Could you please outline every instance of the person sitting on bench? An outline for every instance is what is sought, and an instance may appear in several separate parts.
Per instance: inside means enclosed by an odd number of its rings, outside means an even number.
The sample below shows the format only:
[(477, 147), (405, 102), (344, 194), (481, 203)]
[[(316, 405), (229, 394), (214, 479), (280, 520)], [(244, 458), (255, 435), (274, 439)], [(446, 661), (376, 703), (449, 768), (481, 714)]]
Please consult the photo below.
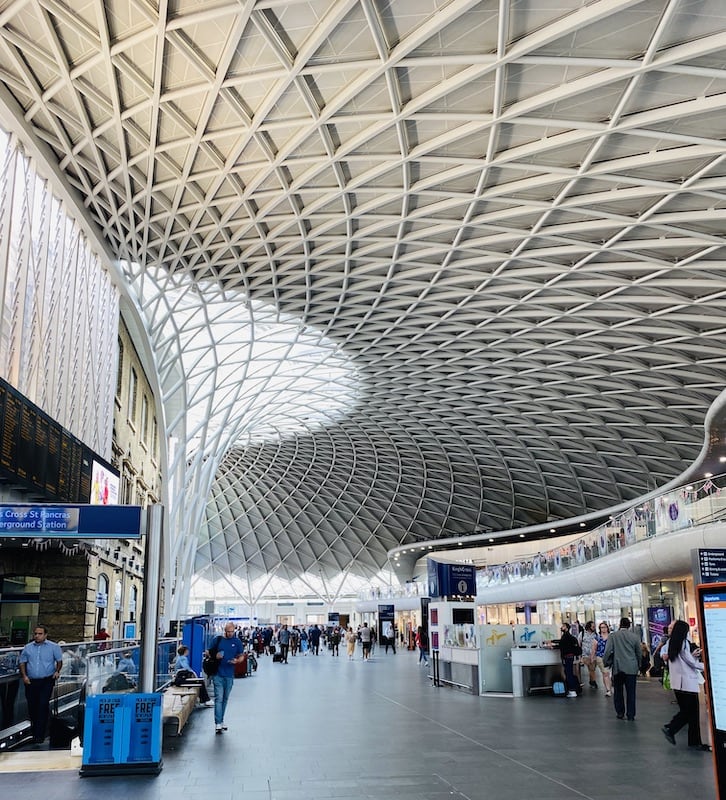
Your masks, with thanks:
[(211, 707), (212, 704), (206, 686), (206, 682), (198, 677), (191, 667), (189, 660), (189, 648), (182, 644), (177, 650), (177, 657), (174, 663), (175, 673), (174, 685), (185, 685), (186, 681), (192, 680), (194, 684), (199, 686), (199, 697), (200, 703), (206, 707)]

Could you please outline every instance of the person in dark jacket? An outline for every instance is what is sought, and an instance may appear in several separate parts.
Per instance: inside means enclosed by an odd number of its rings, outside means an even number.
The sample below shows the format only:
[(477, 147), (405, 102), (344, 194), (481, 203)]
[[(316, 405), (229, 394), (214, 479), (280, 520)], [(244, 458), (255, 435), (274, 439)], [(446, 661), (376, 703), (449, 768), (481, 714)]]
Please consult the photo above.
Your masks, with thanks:
[(570, 632), (570, 624), (564, 621), (561, 626), (561, 635), (559, 643), (559, 648), (565, 675), (565, 682), (568, 690), (567, 697), (577, 697), (580, 690), (580, 686), (579, 682), (575, 676), (574, 665), (581, 653), (580, 645), (577, 640)]
[(628, 721), (634, 721), (636, 712), (636, 679), (639, 671), (641, 658), (641, 641), (638, 635), (631, 630), (631, 620), (624, 616), (620, 621), (619, 629), (609, 635), (603, 659), (604, 665), (612, 667), (614, 708), (618, 719), (623, 719), (627, 716)]
[(321, 632), (318, 626), (314, 624), (311, 628), (308, 634), (309, 638), (310, 645), (310, 649), (314, 655), (318, 656), (320, 642)]

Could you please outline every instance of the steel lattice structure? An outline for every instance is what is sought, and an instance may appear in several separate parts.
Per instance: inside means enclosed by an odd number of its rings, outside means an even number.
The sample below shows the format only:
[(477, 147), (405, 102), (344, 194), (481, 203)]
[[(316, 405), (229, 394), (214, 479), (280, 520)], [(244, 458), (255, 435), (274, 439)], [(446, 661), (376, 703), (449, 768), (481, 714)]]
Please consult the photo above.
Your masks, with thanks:
[(700, 452), (705, 414), (724, 387), (726, 164), (726, 11), (721, 0), (492, 1), (362, 0), (191, 2), (8, 0), (0, 11), (0, 74), (5, 112), (42, 147), (118, 259), (149, 336), (170, 436), (169, 491), (178, 601), (183, 606), (192, 574), (245, 581), (251, 598), (259, 581), (315, 575), (340, 587), (340, 575), (373, 577), (394, 545), (561, 520), (630, 501), (681, 474)]

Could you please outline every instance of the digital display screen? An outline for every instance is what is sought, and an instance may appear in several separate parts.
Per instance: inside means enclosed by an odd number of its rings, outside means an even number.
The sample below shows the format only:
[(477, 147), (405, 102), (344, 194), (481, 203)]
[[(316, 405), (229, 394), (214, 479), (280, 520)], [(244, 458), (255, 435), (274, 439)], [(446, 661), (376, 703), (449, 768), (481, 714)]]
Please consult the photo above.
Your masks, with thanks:
[[(5, 381), (0, 378), (0, 478), (22, 483), (45, 499), (52, 501), (105, 504), (119, 504), (119, 474), (89, 448)], [(98, 488), (95, 483), (95, 468), (99, 471)]]
[(118, 503), (120, 481), (118, 476), (98, 462), (94, 460), (92, 463), (92, 480), (89, 504), (98, 505), (117, 505)]
[(474, 624), (474, 608), (452, 608), (452, 620), (453, 624)]
[(726, 586), (721, 585), (717, 588), (699, 587), (699, 594), (703, 624), (702, 638), (706, 649), (709, 678), (709, 691), (711, 696), (714, 725), (717, 730), (726, 731)]

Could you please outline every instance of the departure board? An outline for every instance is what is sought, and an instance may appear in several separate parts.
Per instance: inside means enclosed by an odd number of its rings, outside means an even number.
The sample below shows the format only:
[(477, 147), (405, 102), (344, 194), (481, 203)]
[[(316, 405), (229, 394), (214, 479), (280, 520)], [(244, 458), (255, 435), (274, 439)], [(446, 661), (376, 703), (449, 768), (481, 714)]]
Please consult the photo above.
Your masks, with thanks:
[(13, 474), (17, 472), (17, 453), (22, 403), (19, 397), (2, 386), (2, 395), (3, 401), (0, 407), (2, 412), (1, 443), (0, 467), (4, 467)]
[(61, 442), (62, 432), (59, 427), (49, 425), (46, 455), (45, 484), (45, 492), (54, 497), (59, 497), (60, 471), (60, 464)]
[(4, 380), (0, 379), (0, 480), (14, 481), (36, 492), (45, 499), (76, 503), (86, 503), (90, 502), (92, 467), (94, 460), (105, 465), (110, 472), (119, 475), (117, 471), (63, 427), (31, 402)]

